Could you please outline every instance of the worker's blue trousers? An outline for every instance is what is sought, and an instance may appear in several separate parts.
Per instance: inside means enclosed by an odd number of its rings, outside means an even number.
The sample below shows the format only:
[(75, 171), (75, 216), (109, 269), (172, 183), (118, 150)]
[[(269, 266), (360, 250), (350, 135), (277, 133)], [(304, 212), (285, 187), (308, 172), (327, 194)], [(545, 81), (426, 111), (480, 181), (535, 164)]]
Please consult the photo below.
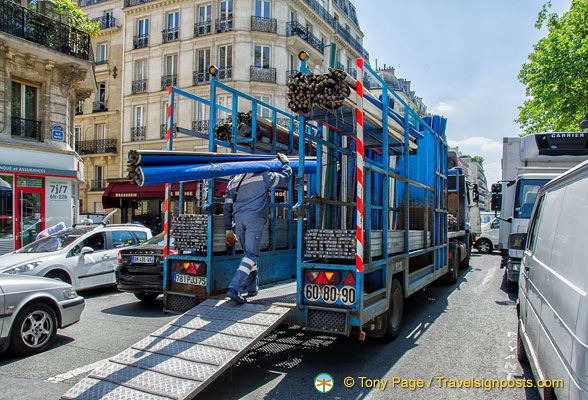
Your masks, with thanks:
[(229, 288), (241, 293), (242, 288), (245, 287), (248, 292), (257, 292), (258, 288), (258, 283), (257, 260), (260, 254), (260, 249), (264, 226), (266, 222), (265, 218), (257, 216), (252, 216), (247, 218), (235, 218), (235, 230), (242, 247), (244, 251), (244, 255), (234, 276), (229, 286)]

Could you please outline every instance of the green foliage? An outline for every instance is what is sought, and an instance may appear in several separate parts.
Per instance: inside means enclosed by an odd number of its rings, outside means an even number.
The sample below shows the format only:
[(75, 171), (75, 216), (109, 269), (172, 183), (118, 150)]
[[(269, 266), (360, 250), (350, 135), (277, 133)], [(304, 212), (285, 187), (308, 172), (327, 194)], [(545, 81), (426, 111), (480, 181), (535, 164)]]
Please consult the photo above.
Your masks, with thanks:
[(53, 4), (53, 11), (61, 15), (65, 15), (68, 21), (69, 25), (88, 34), (93, 37), (98, 35), (100, 28), (99, 23), (89, 20), (84, 12), (78, 7), (76, 3), (69, 0), (47, 0)]
[(533, 53), (529, 55), (528, 62), (523, 65), (518, 77), (526, 87), (527, 98), (519, 109), (519, 116), (516, 121), (524, 131), (524, 135), (544, 131), (577, 131), (579, 123), (588, 109), (588, 0), (573, 0), (570, 9), (560, 17), (556, 14), (547, 14), (547, 8), (551, 7), (551, 2), (544, 4), (537, 21), (536, 26), (540, 28), (547, 19), (548, 35), (533, 46)]
[(473, 156), (472, 158), (473, 160), (478, 162), (481, 165), (479, 166), (483, 166), (484, 158), (480, 156)]

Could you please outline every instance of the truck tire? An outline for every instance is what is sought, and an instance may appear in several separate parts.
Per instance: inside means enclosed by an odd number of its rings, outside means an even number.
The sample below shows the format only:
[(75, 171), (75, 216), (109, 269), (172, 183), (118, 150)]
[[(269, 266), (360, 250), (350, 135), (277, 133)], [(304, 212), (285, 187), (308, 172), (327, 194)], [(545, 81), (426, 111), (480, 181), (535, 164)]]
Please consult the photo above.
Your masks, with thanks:
[(492, 252), (493, 250), (493, 245), (491, 241), (485, 238), (480, 238), (476, 243), (476, 247), (478, 251), (479, 252), (483, 254), (488, 254)]
[[(470, 236), (468, 233), (466, 236), (466, 246), (467, 244), (466, 257), (459, 264), (459, 269), (461, 269), (465, 270), (469, 268), (469, 265), (471, 253), (471, 243)], [(458, 273), (459, 275), (459, 270)]]
[(404, 299), (403, 290), (399, 280), (397, 279), (393, 279), (391, 287), (390, 298), (390, 303), (386, 323), (386, 332), (384, 336), (386, 341), (393, 341), (398, 335), (402, 324), (403, 310), (403, 303)]
[(451, 284), (455, 284), (458, 282), (459, 274), (459, 253), (458, 246), (453, 242), (449, 243), (450, 252), (452, 255), (448, 260), (448, 269), (447, 274), (445, 279)]

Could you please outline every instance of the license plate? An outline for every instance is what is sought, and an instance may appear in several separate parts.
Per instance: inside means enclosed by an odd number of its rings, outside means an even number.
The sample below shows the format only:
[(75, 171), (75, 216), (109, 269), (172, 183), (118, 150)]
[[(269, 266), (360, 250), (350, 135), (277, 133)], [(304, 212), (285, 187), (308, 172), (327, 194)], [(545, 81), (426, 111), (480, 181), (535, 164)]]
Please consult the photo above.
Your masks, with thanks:
[(206, 277), (196, 276), (187, 275), (181, 274), (175, 274), (174, 277), (174, 282), (199, 286), (206, 286)]
[(153, 264), (155, 261), (155, 257), (153, 256), (133, 256), (132, 259), (132, 263), (147, 264)]

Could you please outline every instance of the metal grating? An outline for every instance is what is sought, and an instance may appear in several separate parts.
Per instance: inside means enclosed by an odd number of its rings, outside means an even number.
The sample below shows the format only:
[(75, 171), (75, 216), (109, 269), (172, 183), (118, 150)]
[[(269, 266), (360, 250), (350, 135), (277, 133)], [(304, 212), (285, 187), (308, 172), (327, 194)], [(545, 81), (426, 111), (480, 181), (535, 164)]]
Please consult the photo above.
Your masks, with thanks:
[[(267, 333), (272, 331), (286, 316), (293, 307), (280, 307), (266, 304), (248, 304), (240, 306), (231, 301), (208, 299), (188, 312), (98, 367), (65, 394), (62, 399), (183, 399), (192, 398), (257, 344)], [(281, 344), (281, 348), (290, 346)]]
[(187, 296), (172, 294), (168, 292), (167, 296), (166, 309), (170, 311), (183, 313), (187, 311), (196, 306), (198, 298), (196, 296), (192, 297), (193, 296)]
[(308, 310), (307, 329), (314, 331), (346, 335), (348, 335), (347, 312), (336, 311), (332, 311), (321, 309), (314, 309), (309, 307)]

